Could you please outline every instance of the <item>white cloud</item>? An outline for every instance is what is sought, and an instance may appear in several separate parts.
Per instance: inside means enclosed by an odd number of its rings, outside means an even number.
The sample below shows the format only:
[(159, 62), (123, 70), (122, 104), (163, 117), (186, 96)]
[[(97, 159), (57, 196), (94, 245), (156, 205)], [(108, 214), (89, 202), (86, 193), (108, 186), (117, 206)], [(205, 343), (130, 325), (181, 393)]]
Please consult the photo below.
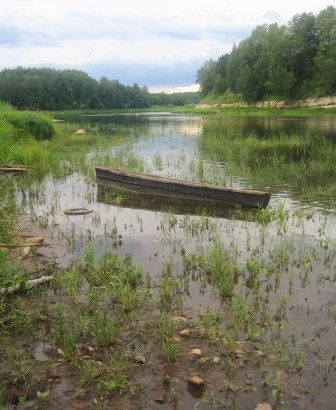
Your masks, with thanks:
[[(151, 86), (151, 77), (144, 75), (144, 67), (148, 67), (148, 74), (152, 75), (155, 69), (162, 72), (162, 85), (175, 84), (178, 72), (182, 66), (185, 74), (181, 76), (181, 86), (188, 86), (195, 81), (196, 73), (206, 59), (218, 57), (232, 49), (233, 43), (238, 43), (249, 35), (257, 25), (274, 23), (285, 24), (297, 13), (310, 12), (316, 14), (330, 4), (330, 0), (286, 0), (280, 1), (222, 0), (207, 0), (206, 2), (194, 0), (171, 0), (167, 3), (151, 0), (125, 0), (118, 2), (107, 0), (90, 1), (86, 0), (51, 0), (43, 2), (39, 0), (0, 0), (0, 32), (2, 48), (0, 50), (0, 68), (21, 66), (50, 66), (83, 69), (92, 69), (96, 77), (105, 75), (111, 78), (117, 78), (114, 73), (132, 73), (136, 76), (125, 81), (130, 84), (144, 80), (146, 85)], [(188, 70), (190, 79), (184, 79)]]

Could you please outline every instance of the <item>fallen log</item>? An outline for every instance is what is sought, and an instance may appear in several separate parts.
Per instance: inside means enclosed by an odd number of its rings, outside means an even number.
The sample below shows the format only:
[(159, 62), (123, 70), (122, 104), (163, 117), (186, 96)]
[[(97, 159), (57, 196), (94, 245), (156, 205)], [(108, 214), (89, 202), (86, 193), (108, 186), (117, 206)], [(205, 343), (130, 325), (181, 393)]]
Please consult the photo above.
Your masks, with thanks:
[[(25, 289), (28, 289), (39, 285), (45, 283), (49, 282), (54, 279), (54, 276), (43, 276), (41, 277), (36, 279), (28, 280), (25, 285)], [(0, 291), (0, 296), (5, 295), (12, 294), (17, 292), (21, 289), (22, 285), (18, 284), (7, 288), (1, 288)]]
[(26, 169), (28, 168), (18, 167), (0, 167), (0, 172), (4, 173), (21, 172), (28, 170)]

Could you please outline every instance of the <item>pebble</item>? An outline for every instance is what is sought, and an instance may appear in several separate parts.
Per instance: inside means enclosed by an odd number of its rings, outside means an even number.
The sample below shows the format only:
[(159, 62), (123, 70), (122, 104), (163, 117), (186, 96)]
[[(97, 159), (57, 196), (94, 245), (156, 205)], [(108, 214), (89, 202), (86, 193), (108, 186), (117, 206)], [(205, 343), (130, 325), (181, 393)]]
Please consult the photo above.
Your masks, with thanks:
[(272, 406), (268, 403), (258, 403), (256, 408), (254, 409), (257, 410), (272, 410)]
[(199, 360), (199, 364), (202, 365), (203, 365), (207, 364), (210, 360), (210, 358), (208, 357), (201, 357)]
[(146, 362), (146, 358), (142, 355), (136, 355), (134, 358), (134, 360), (136, 363), (145, 364)]
[(198, 376), (193, 376), (188, 379), (188, 383), (190, 386), (200, 388), (204, 387), (205, 383), (205, 381), (201, 378)]
[(236, 357), (241, 358), (245, 355), (245, 352), (241, 350), (237, 349), (236, 348), (235, 353)]
[(23, 257), (26, 258), (29, 254), (31, 250), (31, 248), (32, 247), (28, 246), (24, 248), (23, 251)]
[(42, 243), (43, 243), (44, 239), (42, 236), (39, 236), (35, 237), (26, 239), (27, 246), (28, 245), (33, 245), (31, 246), (36, 245)]
[(154, 398), (155, 402), (162, 404), (165, 404), (166, 400), (166, 398), (164, 394), (159, 394), (161, 395), (158, 395)]
[(199, 356), (203, 355), (202, 354), (202, 353), (201, 349), (196, 348), (192, 350), (191, 353), (192, 354)]

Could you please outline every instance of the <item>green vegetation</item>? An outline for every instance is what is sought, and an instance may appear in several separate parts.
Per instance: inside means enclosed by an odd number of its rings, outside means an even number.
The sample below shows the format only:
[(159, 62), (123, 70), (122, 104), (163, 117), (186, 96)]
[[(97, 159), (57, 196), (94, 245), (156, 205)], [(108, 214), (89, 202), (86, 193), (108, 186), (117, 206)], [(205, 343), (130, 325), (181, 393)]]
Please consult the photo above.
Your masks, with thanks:
[(336, 40), (334, 30), (336, 23), (336, 9), (330, 5), (316, 16), (311, 13), (305, 13), (294, 16), (287, 25), (280, 26), (276, 24), (264, 25), (256, 27), (248, 38), (233, 46), (232, 51), (221, 56), (216, 60), (207, 60), (197, 73), (197, 83), (200, 84), (202, 96), (224, 96), (224, 102), (237, 102), (237, 98), (249, 102), (278, 99), (291, 100), (314, 96), (318, 97), (335, 94), (336, 88), (336, 82), (332, 67), (336, 57)]
[(0, 104), (0, 114), (1, 124), (3, 128), (1, 134), (2, 138), (13, 138), (17, 139), (24, 138), (28, 138), (33, 135), (36, 140), (46, 140), (55, 135), (55, 129), (51, 117), (46, 114), (36, 112), (24, 111), (17, 111), (13, 109), (7, 104)]
[(260, 138), (253, 134), (246, 136), (226, 136), (216, 132), (210, 131), (203, 133), (201, 142), (204, 149), (215, 158), (227, 162), (227, 167), (233, 173), (244, 176), (245, 180), (255, 184), (274, 186), (288, 184), (292, 185), (293, 194), (302, 198), (306, 197), (315, 200), (333, 200), (336, 191), (334, 159), (336, 154), (335, 145), (329, 138), (315, 137), (306, 134), (302, 135), (297, 134), (273, 136), (266, 138)]
[[(190, 407), (200, 408), (201, 403), (230, 408), (243, 408), (246, 398), (255, 404), (261, 397), (275, 408), (290, 406), (295, 398), (299, 405), (324, 397), (328, 387), (323, 378), (333, 376), (335, 348), (331, 342), (325, 349), (324, 334), (333, 333), (335, 306), (331, 293), (336, 281), (335, 266), (336, 244), (327, 215), (302, 206), (287, 208), (284, 200), (275, 201), (272, 207), (249, 212), (235, 209), (224, 218), (214, 218), (204, 212), (194, 215), (177, 213), (173, 208), (153, 212), (152, 219), (138, 210), (124, 218), (119, 207), (109, 208), (107, 214), (95, 212), (78, 220), (79, 228), (70, 218), (63, 227), (58, 221), (65, 217), (59, 202), (63, 193), (56, 190), (49, 201), (45, 200), (49, 188), (42, 177), (50, 173), (54, 181), (75, 177), (74, 194), (89, 204), (96, 201), (93, 164), (116, 165), (131, 170), (164, 169), (167, 158), (162, 154), (153, 154), (150, 165), (135, 150), (143, 128), (114, 126), (103, 136), (98, 125), (87, 126), (85, 135), (73, 135), (79, 124), (55, 123), (56, 136), (45, 141), (37, 140), (33, 135), (16, 137), (14, 125), (3, 119), (3, 138), (8, 144), (1, 157), (2, 162), (19, 161), (30, 166), (28, 173), (16, 179), (5, 178), (0, 181), (0, 289), (20, 284), (17, 294), (0, 294), (0, 408), (19, 406), (45, 408), (55, 400), (68, 400), (64, 407), (131, 408), (148, 408), (154, 403), (152, 394), (165, 386), (166, 401), (178, 408), (180, 398), (188, 398)], [(178, 169), (183, 163), (189, 175), (207, 181), (217, 175), (216, 160), (254, 186), (259, 183), (291, 184), (302, 196), (309, 195), (313, 199), (335, 198), (334, 146), (328, 139), (296, 134), (260, 138), (253, 134), (246, 137), (232, 135), (228, 137), (205, 128), (196, 143), (208, 154), (202, 158), (186, 159), (184, 152), (170, 162)], [(86, 254), (63, 269), (48, 265), (36, 273), (55, 275), (52, 282), (33, 289), (26, 289), (27, 274), (23, 274), (21, 255), (17, 253), (19, 238), (18, 218), (24, 210), (32, 221), (54, 228), (53, 234), (63, 239), (67, 252), (74, 256), (80, 246)], [(154, 267), (150, 275), (119, 247), (118, 240), (135, 240), (137, 248), (144, 232), (144, 240), (138, 248)], [(186, 380), (194, 373), (205, 379), (206, 387), (193, 397), (189, 394)], [(127, 195), (126, 190), (121, 197), (113, 191), (107, 198), (118, 206)], [(304, 394), (300, 395), (292, 389), (297, 380), (306, 381)], [(154, 136), (142, 139), (142, 149), (152, 145)], [(304, 322), (306, 317), (309, 326), (296, 329), (288, 324)], [(59, 388), (67, 388), (67, 394), (60, 397)], [(77, 178), (82, 183), (84, 192), (79, 192)], [(147, 232), (152, 230), (157, 232), (156, 240)], [(312, 316), (326, 319), (317, 323)], [(37, 359), (42, 350), (45, 359)]]
[(200, 98), (200, 93), (196, 92), (175, 93), (169, 94), (163, 93), (149, 93), (146, 86), (140, 87), (137, 83), (127, 87), (117, 80), (113, 80), (103, 77), (98, 81), (92, 78), (82, 71), (74, 70), (58, 70), (47, 68), (28, 68), (18, 67), (14, 69), (6, 69), (0, 72), (0, 101), (4, 101), (19, 109), (42, 110), (50, 111), (59, 110), (89, 109), (94, 110), (106, 109), (144, 108), (156, 105), (172, 105), (181, 106), (198, 102)]
[(49, 115), (40, 113), (36, 113), (25, 111), (17, 111), (5, 104), (0, 104), (0, 164), (10, 164), (31, 165), (46, 164), (49, 160), (50, 156), (45, 146), (41, 145), (39, 141), (46, 141), (51, 139), (55, 134), (55, 130), (54, 125)]
[(231, 297), (233, 294), (238, 281), (238, 276), (239, 272), (236, 257), (236, 255), (231, 256), (232, 250), (227, 250), (217, 236), (214, 240), (214, 244), (211, 250), (206, 254), (199, 254), (201, 255), (193, 254), (184, 256), (185, 267), (186, 271), (190, 270), (196, 263), (202, 276), (203, 274), (207, 280), (212, 284), (215, 290), (221, 298)]

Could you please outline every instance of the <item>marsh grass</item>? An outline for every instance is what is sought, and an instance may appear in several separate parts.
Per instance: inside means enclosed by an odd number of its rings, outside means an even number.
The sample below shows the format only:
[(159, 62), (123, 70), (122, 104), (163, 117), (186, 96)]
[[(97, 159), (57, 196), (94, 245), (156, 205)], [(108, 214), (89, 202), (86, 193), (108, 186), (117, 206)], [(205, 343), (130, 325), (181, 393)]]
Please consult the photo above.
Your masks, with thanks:
[(326, 188), (322, 198), (328, 199), (336, 189), (334, 183), (336, 171), (334, 164), (336, 152), (335, 146), (331, 140), (324, 137), (317, 137), (307, 134), (290, 134), (272, 135), (267, 138), (261, 138), (252, 133), (247, 136), (227, 136), (217, 133), (209, 132), (203, 134), (201, 142), (204, 149), (210, 154), (223, 161), (227, 161), (226, 168), (230, 173), (241, 175), (251, 184), (261, 186), (274, 186), (282, 184), (293, 187), (293, 191), (301, 197), (309, 197), (313, 199), (320, 199), (324, 187)]
[(195, 254), (191, 253), (183, 256), (184, 263), (186, 272), (191, 272), (194, 268), (196, 266), (202, 276), (204, 275), (211, 284), (218, 295), (223, 298), (230, 297), (232, 296), (239, 279), (240, 273), (236, 259), (237, 255), (229, 249), (226, 249), (219, 237), (215, 237), (213, 245), (209, 250)]
[(175, 272), (173, 263), (171, 258), (164, 263), (161, 276), (158, 285), (159, 299), (162, 311), (171, 311), (175, 308), (178, 308), (183, 306), (184, 297), (188, 294), (189, 280), (183, 275), (179, 275)]
[(176, 321), (172, 318), (166, 315), (161, 315), (159, 323), (158, 333), (159, 341), (160, 342), (163, 354), (169, 365), (172, 366), (179, 352), (181, 351), (181, 347), (179, 343), (179, 339), (176, 337), (177, 327)]

